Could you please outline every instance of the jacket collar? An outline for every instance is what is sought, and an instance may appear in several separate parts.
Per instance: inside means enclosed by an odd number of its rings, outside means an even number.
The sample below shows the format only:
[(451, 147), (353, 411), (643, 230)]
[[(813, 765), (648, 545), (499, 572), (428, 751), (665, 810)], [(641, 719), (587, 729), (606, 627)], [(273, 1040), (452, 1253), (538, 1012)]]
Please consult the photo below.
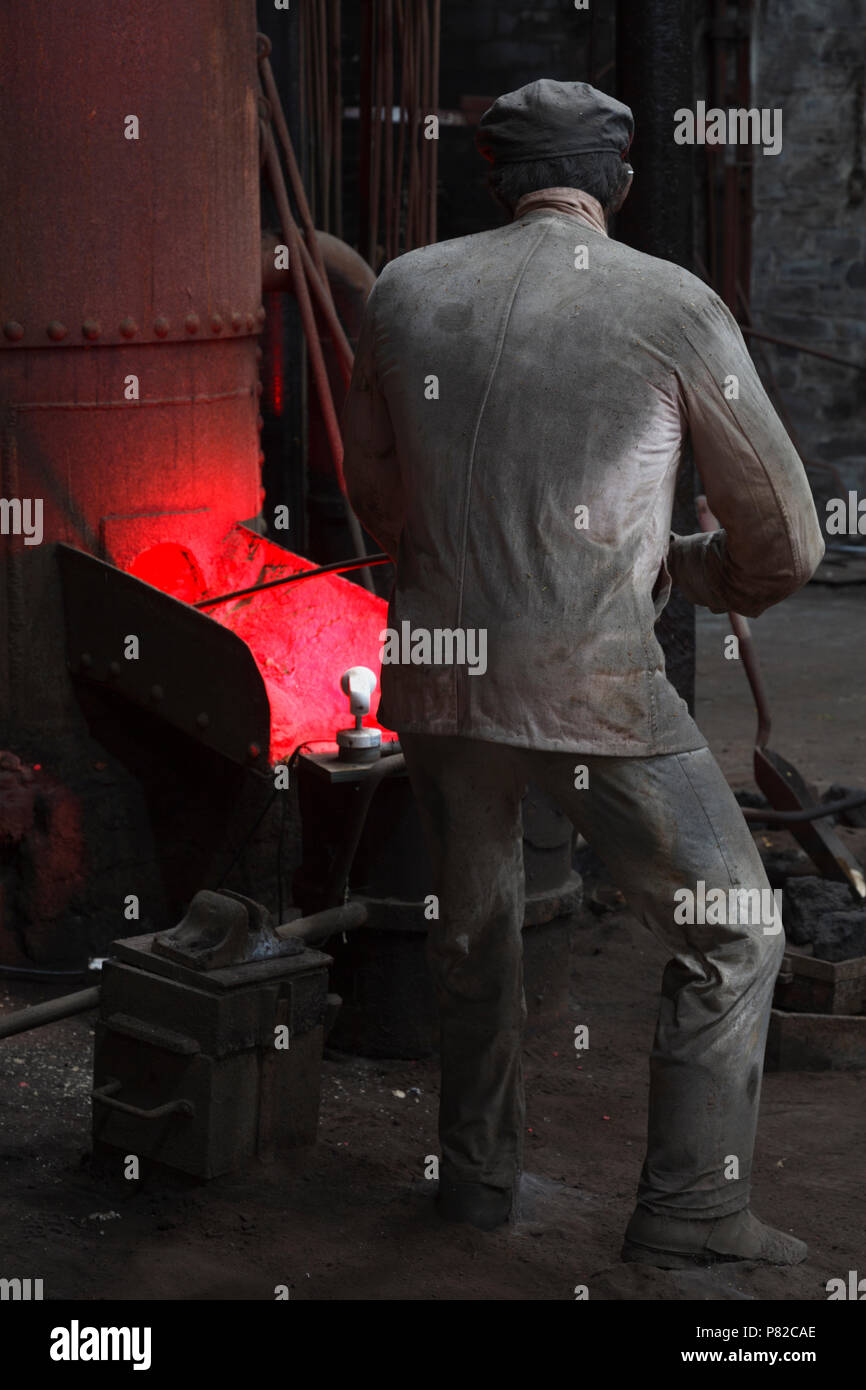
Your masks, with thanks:
[(607, 228), (601, 204), (592, 196), (579, 189), (558, 186), (534, 191), (524, 196), (518, 201), (514, 213), (514, 221), (527, 213), (539, 211), (556, 211), (575, 216), (606, 236)]

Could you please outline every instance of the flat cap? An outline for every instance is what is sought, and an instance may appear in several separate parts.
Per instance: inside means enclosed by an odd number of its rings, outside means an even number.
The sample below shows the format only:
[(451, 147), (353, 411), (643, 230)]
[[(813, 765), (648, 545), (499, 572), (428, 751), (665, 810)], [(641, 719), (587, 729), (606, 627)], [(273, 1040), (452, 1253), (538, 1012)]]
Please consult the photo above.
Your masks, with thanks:
[(624, 159), (632, 140), (634, 122), (631, 110), (616, 99), (584, 82), (561, 82), (551, 79), (539, 79), (497, 99), (481, 118), (476, 136), (476, 145), (490, 164), (499, 165), (534, 159), (551, 159), (574, 155), (609, 152), (618, 154)]

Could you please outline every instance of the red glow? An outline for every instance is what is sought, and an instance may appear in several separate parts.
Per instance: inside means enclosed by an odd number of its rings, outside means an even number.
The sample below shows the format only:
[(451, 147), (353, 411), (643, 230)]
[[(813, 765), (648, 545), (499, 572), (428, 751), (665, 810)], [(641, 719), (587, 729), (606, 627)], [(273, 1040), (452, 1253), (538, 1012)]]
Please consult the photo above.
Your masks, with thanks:
[[(271, 708), (270, 762), (282, 761), (304, 742), (333, 746), (335, 731), (354, 723), (338, 681), (345, 670), (354, 664), (367, 666), (379, 676), (379, 633), (387, 624), (387, 603), (338, 575), (327, 575), (220, 605), (207, 615), (242, 638), (251, 650), (265, 684)], [(206, 561), (181, 545), (161, 544), (143, 552), (129, 568), (129, 572), (189, 604), (210, 594), (225, 593), (316, 566), (315, 562), (296, 555), (238, 525), (228, 535), (218, 553)], [(363, 719), (366, 726), (383, 728), (372, 715)], [(396, 736), (385, 730), (385, 742)]]
[(268, 369), (267, 373), (268, 401), (270, 413), (278, 417), (282, 415), (284, 395), (284, 334), (282, 299), (280, 295), (269, 295), (269, 299), (266, 326), (268, 338)]
[(201, 570), (189, 550), (177, 543), (160, 543), (139, 554), (129, 567), (129, 573), (185, 602), (194, 602), (203, 594), (205, 583)]

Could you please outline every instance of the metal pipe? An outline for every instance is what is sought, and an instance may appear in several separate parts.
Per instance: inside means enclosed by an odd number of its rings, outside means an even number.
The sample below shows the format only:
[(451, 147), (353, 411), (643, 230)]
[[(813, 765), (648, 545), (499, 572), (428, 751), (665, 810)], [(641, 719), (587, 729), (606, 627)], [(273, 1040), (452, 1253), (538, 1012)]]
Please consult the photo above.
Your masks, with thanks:
[(384, 182), (385, 194), (383, 214), (386, 263), (392, 259), (395, 253), (392, 236), (393, 232), (393, 221), (391, 213), (391, 201), (393, 186), (394, 140), (393, 123), (394, 86), (393, 77), (393, 0), (385, 0), (383, 21), (384, 31), (383, 41), (384, 61), (384, 97), (385, 119), (383, 134), (384, 144)]
[[(99, 1006), (100, 988), (96, 986), (0, 1017), (0, 1038), (13, 1036), (89, 1010)], [(275, 933), (283, 939), (298, 939), (307, 942), (361, 926), (367, 919), (367, 910), (363, 903), (354, 902), (328, 908), (320, 912), (277, 927)]]
[(384, 41), (383, 16), (377, 0), (374, 0), (376, 29), (374, 42), (375, 100), (375, 117), (373, 125), (372, 177), (369, 238), (370, 250), (370, 264), (377, 270), (381, 263), (378, 253), (378, 234), (380, 209), (382, 160), (381, 155), (384, 130)]
[(845, 359), (794, 340), (757, 330), (741, 324), (740, 329), (743, 335), (752, 337), (814, 356), (838, 365), (850, 368), (856, 371), (866, 371), (866, 364), (856, 362)]
[(332, 144), (331, 135), (331, 104), (329, 98), (329, 69), (328, 18), (325, 0), (318, 0), (317, 15), (319, 39), (318, 89), (319, 107), (319, 119), (318, 126), (321, 137), (317, 146), (320, 171), (320, 186), (322, 193), (321, 225), (326, 229), (330, 229), (331, 155)]
[(360, 927), (367, 921), (368, 913), (366, 906), (358, 900), (338, 906), (328, 908), (300, 919), (282, 924), (276, 928), (276, 933), (282, 940), (299, 939), (306, 943), (325, 938), (337, 932), (342, 932)]
[[(289, 206), (275, 143), (270, 128), (264, 128), (266, 160), (273, 192), (289, 248), (289, 261), (315, 383), (338, 483), (345, 502), (346, 518), (353, 544), (358, 552), (363, 552), (365, 547), (360, 525), (349, 503), (342, 466), (343, 444), (311, 302), (308, 283), (304, 272), (300, 236)], [(360, 572), (362, 582), (368, 591), (375, 592), (369, 568), (365, 567)]]
[[(437, 116), (439, 107), (440, 63), (441, 0), (434, 0), (433, 12), (432, 55), (432, 102)], [(439, 140), (431, 140), (430, 181), (430, 212), (428, 238), (430, 244), (436, 243), (437, 238), (438, 216), (438, 150)]]
[(375, 793), (383, 779), (405, 768), (405, 756), (401, 754), (389, 754), (381, 757), (379, 762), (372, 765), (364, 780), (355, 808), (353, 820), (345, 839), (342, 850), (332, 869), (326, 895), (337, 903), (342, 903), (347, 889), (349, 876), (366, 822), (370, 804)]
[(0, 1017), (0, 1038), (12, 1036), (92, 1009), (98, 1005), (100, 991), (98, 986), (49, 1001)]
[(282, 145), (290, 182), (309, 250), (323, 283), (327, 286), (327, 274), (315, 233), (313, 220), (278, 91), (269, 60), (270, 42), (265, 36), (259, 34), (259, 66), (264, 89), (269, 102), (271, 117)]
[(341, 372), (347, 387), (350, 382), (354, 364), (354, 355), (347, 337), (338, 317), (330, 292), (323, 287), (310, 254), (304, 240), (299, 237), (298, 242), (308, 283), (316, 300), (317, 306), (322, 314), (336, 351)]
[[(807, 459), (802, 451), (796, 430), (787, 409), (773, 369), (769, 354), (764, 349), (759, 347), (760, 358), (763, 365), (764, 374), (769, 384), (769, 393), (774, 402), (778, 413), (806, 469), (816, 469), (831, 472), (841, 493), (846, 489), (840, 473), (835, 465), (822, 461)], [(761, 339), (764, 335), (751, 329), (751, 314), (749, 302), (742, 287), (738, 282), (737, 289), (741, 310), (747, 322), (738, 324), (743, 335)], [(794, 343), (785, 343), (793, 347)]]
[[(426, 116), (431, 110), (430, 87), (429, 19), (429, 10), (427, 0), (420, 0), (419, 69), (419, 85), (418, 92), (420, 109)], [(418, 237), (419, 244), (426, 244), (429, 225), (429, 171), (431, 142), (422, 136), (420, 148), (419, 166)]]
[(776, 811), (771, 809), (753, 808), (742, 808), (745, 819), (751, 823), (757, 822), (772, 825), (778, 824), (783, 826), (790, 823), (801, 823), (833, 815), (839, 812), (849, 810), (866, 804), (866, 792), (854, 793), (847, 797), (819, 807), (807, 807), (798, 811)]
[(341, 7), (340, 0), (331, 0), (330, 19), (330, 44), (331, 64), (330, 68), (332, 140), (333, 148), (334, 203), (333, 229), (338, 238), (343, 237), (342, 183), (342, 101), (341, 78)]
[(299, 571), (285, 577), (198, 601), (190, 606), (196, 608), (205, 608), (257, 593), (265, 590), (329, 573), (345, 573), (366, 567), (392, 563), (391, 557), (384, 552), (373, 555), (358, 557), (349, 561), (338, 561), (306, 571)]
[(373, 95), (373, 0), (366, 0), (362, 5), (361, 58), (360, 79), (359, 156), (359, 249), (365, 260), (372, 261), (373, 249), (370, 245), (372, 117)]

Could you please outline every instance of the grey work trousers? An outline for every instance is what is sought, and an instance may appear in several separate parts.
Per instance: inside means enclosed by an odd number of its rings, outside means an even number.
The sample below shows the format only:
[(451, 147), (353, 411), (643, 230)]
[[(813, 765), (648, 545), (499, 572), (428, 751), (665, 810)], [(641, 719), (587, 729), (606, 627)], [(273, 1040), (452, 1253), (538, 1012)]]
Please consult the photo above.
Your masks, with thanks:
[[(731, 1214), (749, 1204), (751, 1168), (772, 992), (783, 951), (783, 932), (758, 924), (680, 925), (675, 921), (676, 889), (742, 888), (769, 891), (764, 867), (737, 803), (709, 748), (642, 759), (531, 750), (471, 739), (406, 733), (400, 740), (431, 855), (440, 918), (429, 923), (428, 953), (440, 1014), (441, 1095), (439, 1124), (442, 1167), (451, 1180), (514, 1189), (522, 1169), (525, 1117), (521, 1051), (525, 1009), (521, 936), (524, 911), (521, 798), (529, 781), (552, 796), (603, 861), (632, 910), (672, 954), (663, 974), (660, 1009), (651, 1057), (647, 1152), (638, 1187), (638, 1202), (656, 1213), (707, 1219)], [(575, 768), (588, 770), (588, 786), (575, 790)]]

